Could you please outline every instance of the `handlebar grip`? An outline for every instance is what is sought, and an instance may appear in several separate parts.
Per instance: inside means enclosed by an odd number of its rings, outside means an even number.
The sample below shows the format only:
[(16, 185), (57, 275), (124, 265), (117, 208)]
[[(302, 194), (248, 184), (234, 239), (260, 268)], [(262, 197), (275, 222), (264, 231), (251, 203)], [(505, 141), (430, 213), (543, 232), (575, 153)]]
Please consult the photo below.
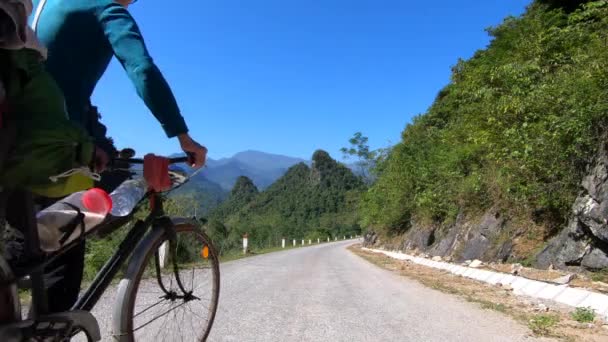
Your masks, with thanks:
[(170, 158), (169, 161), (170, 164), (183, 163), (185, 163), (189, 161), (189, 157), (178, 157), (174, 158)]
[(188, 152), (187, 151), (187, 156), (183, 157), (171, 158), (169, 160), (170, 164), (181, 163), (187, 163), (191, 165), (194, 164), (195, 160), (195, 156), (194, 153)]

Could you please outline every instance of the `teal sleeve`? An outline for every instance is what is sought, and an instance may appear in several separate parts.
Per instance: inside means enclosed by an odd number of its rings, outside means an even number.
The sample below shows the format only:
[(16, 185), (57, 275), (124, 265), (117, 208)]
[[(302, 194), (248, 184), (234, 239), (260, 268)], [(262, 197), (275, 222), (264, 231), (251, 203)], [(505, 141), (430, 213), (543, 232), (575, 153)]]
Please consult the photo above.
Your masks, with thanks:
[(173, 137), (179, 134), (188, 132), (188, 128), (180, 112), (174, 96), (167, 82), (149, 54), (140, 31), (134, 19), (126, 9), (117, 3), (110, 3), (101, 8), (98, 14), (99, 20), (102, 25), (105, 34), (112, 47), (114, 54), (122, 65), (135, 87), (139, 96), (143, 99), (149, 109), (161, 124), (168, 137)]

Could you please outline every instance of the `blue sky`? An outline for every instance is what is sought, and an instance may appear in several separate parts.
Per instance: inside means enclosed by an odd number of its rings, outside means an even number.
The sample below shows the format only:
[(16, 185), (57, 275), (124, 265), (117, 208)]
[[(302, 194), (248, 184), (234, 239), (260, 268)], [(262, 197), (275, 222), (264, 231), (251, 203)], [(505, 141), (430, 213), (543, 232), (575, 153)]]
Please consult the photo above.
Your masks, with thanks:
[[(368, 136), (372, 147), (383, 147), (399, 141), (401, 132), (414, 115), (425, 112), (439, 90), (449, 82), (450, 68), (460, 58), (469, 58), (476, 50), (484, 48), (490, 42), (484, 28), (499, 24), (506, 15), (520, 15), (531, 0), (488, 1), (470, 0), (455, 1), (357, 0), (217, 0), (157, 1), (141, 0), (130, 8), (138, 22), (153, 57), (172, 87), (193, 137), (208, 147), (211, 158), (227, 157), (237, 152), (252, 149), (309, 159), (315, 149), (324, 149), (337, 158), (341, 158), (339, 150), (357, 130)], [(169, 154), (180, 150), (177, 141), (167, 139), (157, 122), (137, 96), (120, 65), (113, 61), (97, 88), (93, 98), (119, 147), (133, 146), (140, 153)]]

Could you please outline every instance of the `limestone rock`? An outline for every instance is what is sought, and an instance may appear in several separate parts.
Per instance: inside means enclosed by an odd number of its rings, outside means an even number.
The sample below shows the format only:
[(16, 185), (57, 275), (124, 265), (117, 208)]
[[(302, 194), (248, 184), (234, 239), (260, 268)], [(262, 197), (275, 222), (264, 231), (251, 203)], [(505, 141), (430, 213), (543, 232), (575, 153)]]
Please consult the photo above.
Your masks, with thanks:
[(510, 273), (514, 275), (518, 275), (521, 271), (522, 269), (523, 271), (523, 266), (521, 264), (517, 263), (516, 264), (512, 264), (511, 267)]
[(569, 284), (572, 280), (576, 278), (576, 275), (574, 274), (567, 274), (567, 275), (551, 280), (551, 282), (562, 285)]
[(483, 262), (477, 259), (473, 260), (468, 266), (474, 268), (478, 268), (482, 266), (483, 266)]

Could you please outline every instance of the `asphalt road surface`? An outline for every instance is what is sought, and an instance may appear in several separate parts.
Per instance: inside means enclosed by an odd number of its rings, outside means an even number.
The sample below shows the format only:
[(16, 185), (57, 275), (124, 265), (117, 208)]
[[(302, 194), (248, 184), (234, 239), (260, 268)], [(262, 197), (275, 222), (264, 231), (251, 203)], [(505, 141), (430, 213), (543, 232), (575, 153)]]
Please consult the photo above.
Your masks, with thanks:
[[(497, 312), (482, 309), (477, 305), (423, 286), (416, 282), (382, 269), (353, 254), (345, 248), (354, 242), (347, 241), (320, 245), (257, 256), (221, 264), (221, 285), (219, 309), (209, 341), (431, 341), (445, 342), (452, 341), (541, 341), (530, 336), (526, 327)], [(100, 322), (104, 340), (110, 340), (109, 331), (113, 291), (110, 291), (94, 311)], [(180, 341), (188, 336), (189, 327), (176, 321), (175, 330), (145, 341), (159, 340)]]

